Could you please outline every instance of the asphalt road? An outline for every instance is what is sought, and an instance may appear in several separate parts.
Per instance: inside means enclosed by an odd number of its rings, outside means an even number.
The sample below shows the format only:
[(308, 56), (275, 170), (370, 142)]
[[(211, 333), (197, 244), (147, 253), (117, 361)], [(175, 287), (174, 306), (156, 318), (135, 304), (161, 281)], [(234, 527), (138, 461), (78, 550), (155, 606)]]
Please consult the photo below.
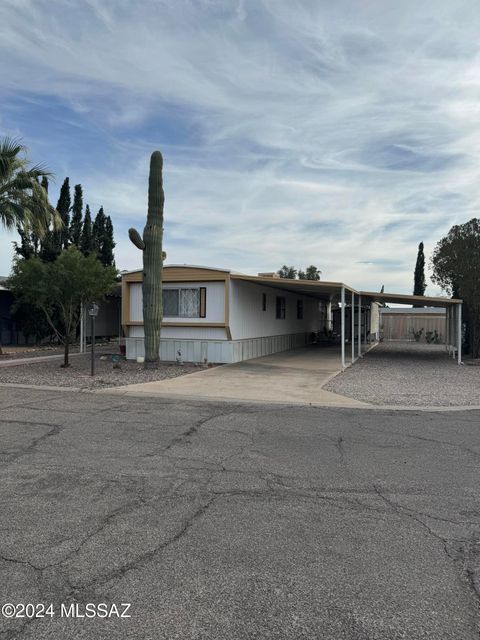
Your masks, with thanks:
[[(0, 388), (1, 427), (0, 538), (0, 603), (52, 603), (53, 614), (36, 620), (0, 618), (0, 639), (162, 640), (313, 639), (478, 639), (480, 618), (480, 416), (478, 412), (431, 413), (179, 402), (77, 393)], [(110, 618), (66, 617), (72, 602), (82, 616), (88, 604), (106, 603), (108, 608), (90, 607), (89, 614), (109, 612)]]

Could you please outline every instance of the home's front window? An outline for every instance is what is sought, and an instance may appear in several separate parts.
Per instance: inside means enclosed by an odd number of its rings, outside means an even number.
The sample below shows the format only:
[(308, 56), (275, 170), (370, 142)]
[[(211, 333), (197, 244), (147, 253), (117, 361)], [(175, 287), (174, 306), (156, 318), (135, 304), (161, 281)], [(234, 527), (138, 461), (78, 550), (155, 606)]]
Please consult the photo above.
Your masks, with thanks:
[(163, 289), (163, 313), (164, 317), (178, 317), (179, 313), (179, 289)]
[(183, 288), (179, 289), (163, 289), (163, 313), (164, 317), (172, 317), (195, 318), (200, 317), (200, 288)]
[(286, 301), (285, 297), (280, 296), (276, 296), (276, 318), (279, 319), (285, 319), (286, 315)]
[(200, 313), (200, 292), (198, 288), (193, 289), (180, 289), (179, 304), (179, 317), (199, 317)]

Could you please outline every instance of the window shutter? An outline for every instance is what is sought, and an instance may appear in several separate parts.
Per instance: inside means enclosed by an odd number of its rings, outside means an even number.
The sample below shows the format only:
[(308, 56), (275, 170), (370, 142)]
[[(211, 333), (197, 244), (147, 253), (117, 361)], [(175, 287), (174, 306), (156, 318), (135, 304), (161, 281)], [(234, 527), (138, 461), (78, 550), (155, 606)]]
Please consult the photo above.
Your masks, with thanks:
[(206, 316), (206, 287), (200, 287), (200, 310), (199, 317), (201, 318), (205, 318)]

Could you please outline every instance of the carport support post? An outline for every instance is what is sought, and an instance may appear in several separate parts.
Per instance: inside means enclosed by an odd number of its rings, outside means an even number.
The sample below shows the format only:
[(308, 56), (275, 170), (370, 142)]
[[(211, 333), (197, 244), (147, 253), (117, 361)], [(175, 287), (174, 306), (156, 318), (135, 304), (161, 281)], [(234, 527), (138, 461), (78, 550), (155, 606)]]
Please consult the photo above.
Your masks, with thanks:
[(455, 359), (456, 355), (455, 348), (457, 329), (457, 320), (455, 312), (455, 308), (452, 305), (452, 358)]
[(450, 308), (450, 353), (453, 359), (455, 358), (455, 318), (454, 309), (452, 305)]
[(452, 349), (452, 309), (451, 305), (449, 305), (448, 312), (449, 317), (448, 320), (448, 330), (449, 328), (448, 335), (448, 346), (449, 344), (448, 351), (449, 355), (451, 355)]
[(462, 364), (462, 304), (458, 302), (457, 307), (457, 361), (459, 365)]
[(330, 333), (332, 330), (332, 304), (331, 300), (327, 302), (326, 311), (326, 315), (327, 331)]
[(450, 308), (448, 304), (446, 307), (446, 319), (445, 338), (446, 348), (447, 354), (449, 351), (449, 318)]
[(361, 338), (362, 315), (361, 300), (361, 295), (359, 295), (358, 300), (358, 357), (362, 357), (361, 346), (362, 341)]
[(445, 310), (445, 348), (448, 353), (448, 343), (449, 321), (448, 323), (449, 315), (449, 310), (448, 305)]
[(457, 307), (457, 356), (458, 360), (457, 361), (459, 365), (462, 363), (462, 304), (458, 302)]
[(364, 352), (368, 351), (367, 350), (367, 326), (368, 316), (368, 307), (369, 306), (365, 305), (364, 316)]
[(346, 287), (342, 286), (341, 291), (341, 351), (342, 369), (345, 370), (345, 288)]
[(355, 358), (355, 343), (354, 345), (355, 339), (355, 296), (352, 290), (351, 311), (351, 361), (353, 365)]
[(454, 310), (452, 306), (450, 306), (450, 353), (453, 359), (454, 357), (455, 359), (455, 348), (454, 346), (455, 342), (455, 319)]

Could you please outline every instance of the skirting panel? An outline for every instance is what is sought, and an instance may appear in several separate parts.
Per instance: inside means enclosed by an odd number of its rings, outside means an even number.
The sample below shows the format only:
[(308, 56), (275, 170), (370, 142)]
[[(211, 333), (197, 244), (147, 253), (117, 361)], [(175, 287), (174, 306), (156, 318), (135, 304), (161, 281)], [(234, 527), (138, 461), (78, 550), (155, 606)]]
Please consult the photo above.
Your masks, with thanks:
[[(234, 341), (218, 340), (188, 340), (162, 339), (160, 343), (160, 360), (168, 362), (175, 362), (179, 357), (185, 362), (233, 363), (268, 355), (307, 345), (309, 340), (309, 334), (302, 333), (247, 339)], [(138, 357), (144, 357), (144, 338), (125, 338), (127, 360), (134, 360)]]
[(304, 346), (308, 343), (310, 334), (302, 333), (298, 334), (292, 334), (273, 336), (269, 336), (233, 341), (232, 342), (233, 349), (231, 362), (236, 362), (264, 356), (283, 351)]

